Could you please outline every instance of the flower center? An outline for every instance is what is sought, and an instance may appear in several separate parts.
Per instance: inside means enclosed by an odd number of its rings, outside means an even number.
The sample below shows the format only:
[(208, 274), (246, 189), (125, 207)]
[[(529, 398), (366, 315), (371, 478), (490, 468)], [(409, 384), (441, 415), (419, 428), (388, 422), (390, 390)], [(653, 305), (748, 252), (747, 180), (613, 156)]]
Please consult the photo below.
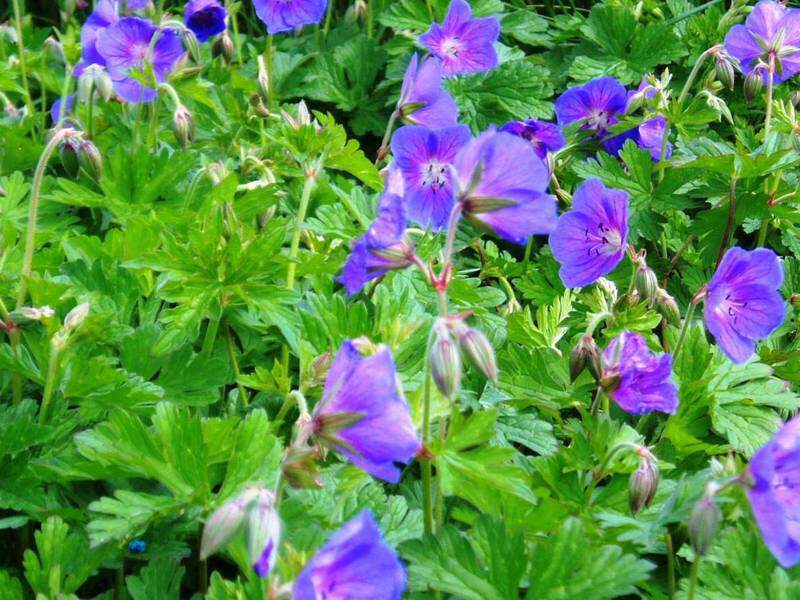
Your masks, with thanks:
[(138, 61), (143, 63), (146, 59), (148, 55), (149, 45), (143, 45), (139, 44), (132, 48), (132, 54)]
[(451, 38), (446, 38), (442, 44), (442, 52), (447, 55), (453, 57), (457, 57), (461, 49), (461, 45), (458, 38), (453, 37)]
[(737, 313), (747, 306), (747, 301), (738, 301), (732, 298), (730, 293), (725, 296), (725, 299), (720, 304), (717, 311), (727, 315), (731, 322), (735, 324), (737, 320)]
[(587, 243), (587, 254), (597, 256), (614, 254), (620, 249), (622, 242), (620, 233), (616, 230), (610, 228), (599, 222), (595, 229), (585, 228), (585, 240)]
[(605, 111), (592, 111), (586, 119), (586, 123), (589, 128), (599, 131), (605, 131), (609, 126), (611, 118)]
[(435, 190), (438, 190), (447, 185), (448, 181), (446, 174), (447, 172), (447, 165), (434, 161), (432, 161), (423, 166), (423, 171), (422, 184), (425, 186), (429, 186)]

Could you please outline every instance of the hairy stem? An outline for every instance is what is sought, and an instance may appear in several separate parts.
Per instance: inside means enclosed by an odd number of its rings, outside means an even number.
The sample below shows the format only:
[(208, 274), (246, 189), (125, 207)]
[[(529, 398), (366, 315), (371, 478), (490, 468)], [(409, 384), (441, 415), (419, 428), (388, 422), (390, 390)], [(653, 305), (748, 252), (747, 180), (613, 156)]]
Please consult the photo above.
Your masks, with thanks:
[(729, 204), (728, 217), (722, 239), (721, 246), (719, 251), (715, 269), (718, 268), (727, 249), (734, 226), (736, 204), (735, 202), (736, 184), (737, 180), (735, 176), (732, 175), (729, 196)]
[(665, 540), (667, 559), (667, 572), (669, 596), (668, 596), (670, 600), (674, 600), (676, 588), (675, 581), (674, 549), (671, 535), (668, 533), (665, 534)]
[(20, 0), (12, 0), (13, 5), (15, 26), (17, 35), (17, 39), (18, 57), (23, 88), (25, 95), (25, 100), (29, 115), (32, 119), (35, 113), (35, 107), (31, 95), (29, 85), (26, 58), (22, 25), (22, 9)]
[[(431, 348), (434, 338), (432, 329), (426, 347), (425, 365), (424, 369), (423, 402), (422, 433), (423, 446), (427, 449), (431, 440), (431, 376), (429, 366)], [(434, 532), (433, 523), (432, 471), (432, 461), (428, 458), (421, 460), (424, 528), (426, 533)]]
[(696, 554), (693, 562), (691, 567), (690, 582), (687, 598), (687, 600), (694, 600), (696, 594), (698, 574), (701, 557), (700, 555)]
[(39, 413), (39, 424), (42, 425), (46, 424), (49, 418), (50, 406), (55, 385), (55, 381), (58, 369), (58, 363), (60, 352), (60, 347), (51, 342), (50, 347), (50, 353), (48, 367), (43, 395)]
[(399, 110), (395, 109), (390, 116), (389, 120), (376, 157), (375, 164), (379, 164), (385, 157), (388, 152), (389, 143), (395, 123), (399, 117)]
[(696, 306), (696, 302), (692, 301), (689, 306), (680, 333), (678, 340), (673, 350), (673, 360), (677, 362), (683, 344), (693, 316)]

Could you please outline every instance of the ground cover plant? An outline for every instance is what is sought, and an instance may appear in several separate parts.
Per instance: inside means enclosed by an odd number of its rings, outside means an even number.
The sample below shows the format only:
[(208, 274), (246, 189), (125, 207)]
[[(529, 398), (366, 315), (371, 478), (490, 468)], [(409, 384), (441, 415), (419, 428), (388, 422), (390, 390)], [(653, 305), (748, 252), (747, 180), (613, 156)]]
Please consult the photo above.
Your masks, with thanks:
[(0, 600), (74, 598), (345, 599), (450, 598), (481, 600), (580, 598), (786, 599), (800, 597), (800, 358), (795, 310), (800, 309), (800, 121), (800, 8), (772, 0), (655, 1), (390, 0), (10, 0), (0, 13)]

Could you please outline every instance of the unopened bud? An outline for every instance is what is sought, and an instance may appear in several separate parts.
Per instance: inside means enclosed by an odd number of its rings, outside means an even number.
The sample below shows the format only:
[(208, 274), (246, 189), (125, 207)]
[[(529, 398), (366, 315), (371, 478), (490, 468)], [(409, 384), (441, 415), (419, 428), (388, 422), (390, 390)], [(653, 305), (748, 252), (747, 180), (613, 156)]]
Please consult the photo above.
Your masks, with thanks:
[(72, 309), (66, 316), (64, 320), (64, 327), (67, 332), (71, 332), (78, 328), (81, 325), (88, 315), (90, 310), (90, 303), (81, 303)]
[(694, 507), (690, 518), (689, 527), (689, 535), (692, 546), (696, 554), (702, 556), (706, 554), (710, 548), (719, 530), (723, 516), (721, 511), (716, 502), (712, 493), (707, 492), (697, 503)]
[(63, 140), (59, 146), (59, 156), (62, 166), (69, 177), (74, 178), (78, 176), (80, 169), (80, 164), (78, 154), (80, 142), (76, 139), (67, 137)]
[(659, 287), (657, 277), (653, 270), (646, 266), (644, 266), (637, 269), (635, 276), (635, 288), (639, 293), (641, 298), (650, 305), (655, 301)]
[(723, 55), (719, 55), (716, 57), (715, 70), (716, 79), (726, 88), (733, 90), (734, 84), (735, 74), (733, 66), (728, 58)]
[(461, 360), (459, 350), (441, 320), (434, 325), (435, 339), (430, 351), (430, 369), (433, 380), (442, 395), (449, 399), (453, 399), (459, 393), (461, 378)]
[(270, 89), (269, 91), (270, 83), (269, 74), (266, 68), (264, 58), (261, 54), (257, 58), (258, 70), (257, 77), (257, 81), (262, 97), (266, 99), (270, 98)]
[(352, 25), (359, 21), (364, 21), (368, 12), (366, 2), (363, 0), (356, 0), (347, 10), (345, 14), (345, 21), (348, 25)]
[(600, 371), (600, 350), (592, 336), (587, 334), (583, 336), (573, 351), (570, 356), (570, 376), (572, 381), (575, 381), (583, 370), (587, 368), (595, 378), (599, 377)]
[(654, 306), (656, 309), (669, 324), (678, 326), (681, 322), (681, 317), (680, 310), (676, 301), (671, 295), (662, 288), (658, 288), (654, 302)]
[(789, 96), (791, 104), (796, 108), (800, 107), (800, 91), (794, 91)]
[(226, 63), (230, 64), (233, 60), (235, 52), (234, 44), (226, 30), (217, 38), (212, 46), (212, 56), (216, 57), (221, 56)]
[(281, 531), (280, 519), (274, 505), (275, 495), (271, 492), (263, 490), (256, 501), (251, 507), (248, 516), (246, 531), (246, 538), (250, 563), (259, 577), (266, 577), (275, 565)]
[(305, 390), (323, 385), (326, 380), (329, 368), (332, 361), (332, 356), (330, 352), (325, 352), (314, 359), (308, 367), (304, 375), (302, 385)]
[(240, 497), (225, 503), (216, 510), (207, 521), (203, 530), (201, 543), (200, 558), (204, 560), (219, 550), (230, 542), (240, 529), (246, 516), (245, 504)]
[(759, 95), (763, 87), (763, 80), (761, 70), (757, 68), (745, 77), (744, 84), (744, 93), (745, 99), (749, 102), (751, 101)]
[(88, 140), (82, 140), (79, 145), (77, 154), (81, 168), (94, 179), (98, 180), (102, 177), (103, 167), (102, 157), (96, 145)]
[(631, 476), (629, 480), (629, 504), (631, 511), (634, 516), (638, 514), (642, 509), (650, 506), (656, 494), (659, 485), (660, 475), (656, 460), (647, 449), (641, 449), (640, 456), (639, 465), (637, 469)]
[(45, 50), (49, 53), (58, 61), (63, 64), (66, 64), (66, 59), (63, 48), (61, 44), (57, 39), (51, 36), (45, 40), (44, 44)]
[(181, 35), (184, 46), (186, 49), (193, 62), (200, 64), (202, 59), (200, 49), (200, 45), (194, 32), (187, 27), (183, 27), (181, 31)]
[(489, 380), (496, 383), (498, 378), (498, 372), (494, 348), (486, 336), (480, 331), (469, 327), (460, 322), (454, 329), (462, 351), (471, 363)]
[(314, 448), (290, 446), (285, 455), (281, 465), (283, 476), (286, 482), (293, 488), (300, 489), (319, 488), (323, 485), (319, 479), (318, 461), (320, 457), (318, 450)]
[(183, 106), (178, 106), (173, 115), (172, 128), (177, 142), (183, 148), (187, 148), (194, 139), (195, 125), (195, 121), (191, 112)]
[(209, 177), (214, 185), (218, 185), (222, 181), (228, 176), (228, 171), (226, 167), (223, 163), (217, 162), (211, 162), (206, 167), (206, 171)]

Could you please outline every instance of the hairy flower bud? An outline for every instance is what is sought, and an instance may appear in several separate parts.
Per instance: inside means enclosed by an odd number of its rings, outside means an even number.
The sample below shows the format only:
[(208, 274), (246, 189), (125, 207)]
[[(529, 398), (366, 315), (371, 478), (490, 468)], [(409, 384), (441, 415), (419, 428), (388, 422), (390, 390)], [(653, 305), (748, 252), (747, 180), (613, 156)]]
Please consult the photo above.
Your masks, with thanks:
[(277, 548), (280, 540), (281, 530), (280, 520), (274, 504), (275, 498), (273, 492), (262, 490), (255, 502), (250, 508), (245, 532), (248, 550), (249, 560), (254, 570), (259, 577), (266, 577), (274, 566), (277, 556)]
[(78, 81), (78, 98), (80, 102), (85, 103), (91, 102), (95, 92), (107, 102), (113, 92), (113, 85), (106, 69), (100, 65), (92, 64), (85, 68)]
[(662, 288), (658, 288), (654, 302), (654, 306), (656, 309), (669, 324), (676, 325), (680, 325), (681, 321), (681, 317), (680, 310), (674, 298)]
[(469, 327), (459, 321), (457, 325), (453, 328), (460, 344), (461, 350), (474, 366), (489, 380), (496, 383), (498, 376), (498, 372), (494, 348), (486, 336), (480, 331)]
[(689, 527), (689, 533), (690, 541), (694, 550), (698, 555), (702, 556), (706, 554), (710, 548), (719, 530), (723, 516), (721, 511), (714, 499), (713, 493), (707, 493), (695, 504), (690, 518)]
[(735, 73), (733, 66), (728, 58), (723, 55), (719, 55), (716, 57), (715, 70), (716, 79), (726, 88), (733, 90), (734, 86)]
[(646, 266), (643, 266), (637, 269), (635, 276), (635, 287), (641, 297), (650, 307), (654, 303), (659, 289), (657, 277), (653, 270)]
[(95, 144), (88, 140), (81, 140), (79, 144), (77, 153), (80, 166), (89, 176), (98, 181), (102, 177), (103, 167), (102, 157), (99, 150)]
[(460, 354), (456, 345), (449, 334), (443, 321), (439, 320), (434, 326), (435, 338), (430, 351), (430, 369), (433, 380), (442, 395), (449, 399), (453, 399), (459, 393), (462, 371)]
[(74, 331), (81, 325), (88, 315), (90, 310), (90, 304), (87, 302), (78, 305), (71, 310), (66, 316), (64, 320), (64, 328), (68, 333)]
[(638, 514), (642, 509), (650, 506), (656, 494), (658, 488), (660, 477), (659, 469), (654, 456), (647, 449), (643, 448), (640, 451), (639, 466), (629, 479), (629, 504), (631, 511), (634, 516)]
[(226, 63), (229, 64), (233, 61), (235, 50), (233, 42), (226, 30), (217, 38), (212, 47), (212, 56), (216, 57), (221, 56)]
[(292, 488), (298, 489), (321, 488), (323, 483), (319, 479), (318, 461), (320, 457), (319, 452), (316, 448), (310, 448), (306, 447), (300, 448), (293, 445), (287, 451), (281, 465), (282, 473), (285, 480)]
[(794, 91), (789, 96), (791, 104), (796, 108), (800, 107), (800, 91)]
[(356, 0), (347, 10), (345, 13), (345, 20), (347, 24), (352, 25), (359, 21), (364, 21), (368, 12), (367, 5), (364, 0)]
[(187, 148), (194, 139), (195, 127), (195, 120), (191, 112), (183, 106), (178, 106), (173, 115), (172, 127), (176, 140), (182, 148)]
[(745, 77), (744, 86), (744, 93), (745, 99), (749, 102), (759, 95), (763, 87), (763, 80), (761, 72), (761, 69), (756, 68), (749, 74)]
[(189, 27), (183, 27), (181, 33), (181, 35), (184, 46), (192, 60), (196, 64), (200, 64), (202, 60), (201, 55), (199, 42), (195, 33)]
[(80, 142), (76, 139), (67, 137), (63, 140), (59, 146), (59, 156), (62, 166), (69, 177), (74, 178), (78, 176), (80, 169), (80, 165), (78, 155), (79, 146)]
[(600, 360), (601, 352), (592, 335), (587, 334), (582, 337), (573, 351), (570, 356), (570, 377), (572, 381), (575, 381), (583, 370), (588, 368), (591, 374), (596, 378), (600, 376)]
[(240, 496), (227, 502), (214, 511), (206, 523), (202, 535), (200, 557), (204, 560), (219, 550), (230, 542), (240, 529), (246, 516), (246, 505)]

